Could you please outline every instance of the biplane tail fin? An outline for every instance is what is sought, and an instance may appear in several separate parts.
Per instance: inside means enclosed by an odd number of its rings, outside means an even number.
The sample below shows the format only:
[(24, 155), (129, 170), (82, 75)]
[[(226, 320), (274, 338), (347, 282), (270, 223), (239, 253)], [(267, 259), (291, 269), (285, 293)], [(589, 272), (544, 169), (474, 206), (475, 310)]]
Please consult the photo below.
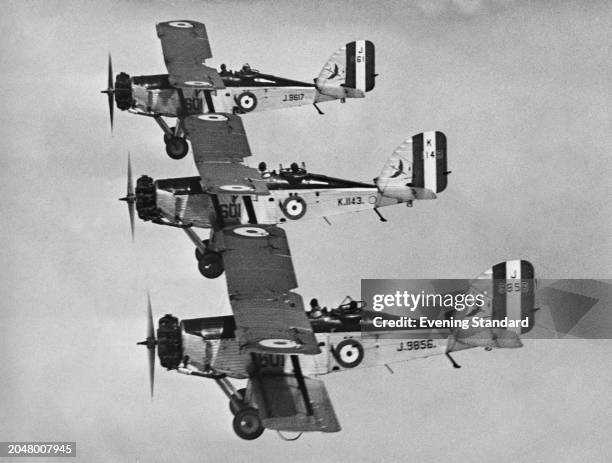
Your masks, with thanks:
[(329, 99), (346, 98), (355, 98), (364, 97), (366, 92), (372, 91), (375, 84), (375, 48), (372, 42), (365, 40), (360, 40), (351, 42), (340, 48), (331, 56), (315, 80), (316, 86), (321, 95), (317, 101), (324, 101)]
[(447, 166), (447, 148), (446, 137), (442, 132), (430, 131), (418, 134), (403, 142), (393, 153), (385, 164), (381, 174), (374, 180), (381, 194), (385, 197), (406, 201), (413, 199), (433, 199), (446, 188), (448, 175)]
[[(516, 259), (500, 263), (484, 272), (471, 282), (470, 291), (475, 300), (483, 300), (482, 304), (469, 310), (455, 311), (451, 314), (454, 319), (469, 320), (469, 328), (456, 328), (450, 336), (447, 348), (447, 353), (472, 347), (501, 348), (511, 348), (522, 347), (520, 335), (528, 332), (534, 327), (535, 299), (535, 290), (536, 284), (534, 268), (529, 261)], [(499, 327), (477, 326), (471, 321), (475, 319), (485, 324), (489, 321), (505, 321), (506, 326)]]

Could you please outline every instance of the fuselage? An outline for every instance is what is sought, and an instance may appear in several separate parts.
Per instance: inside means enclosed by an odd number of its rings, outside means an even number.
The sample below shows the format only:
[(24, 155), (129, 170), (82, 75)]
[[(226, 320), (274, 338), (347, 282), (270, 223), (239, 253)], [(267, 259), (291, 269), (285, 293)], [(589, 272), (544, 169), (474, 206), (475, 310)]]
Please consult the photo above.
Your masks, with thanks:
[(244, 113), (286, 108), (349, 97), (364, 97), (364, 93), (354, 89), (346, 89), (342, 95), (327, 95), (319, 92), (314, 84), (260, 73), (256, 71), (242, 72), (221, 71), (220, 76), (226, 88), (212, 90), (192, 89), (186, 88), (180, 89), (171, 85), (167, 74), (139, 76), (131, 77), (124, 73), (118, 75), (115, 84), (115, 98), (118, 108), (143, 115), (173, 117), (185, 117), (192, 114), (213, 113)]
[[(317, 376), (357, 368), (364, 368), (444, 354), (447, 343), (446, 334), (429, 330), (384, 331), (363, 334), (361, 317), (343, 317), (325, 316), (317, 320), (312, 320), (312, 326), (322, 353), (315, 355), (300, 355), (300, 362), (305, 376)], [(160, 324), (173, 329), (158, 330), (160, 362), (168, 369), (188, 368), (202, 372), (213, 371), (238, 379), (246, 379), (249, 375), (249, 368), (252, 363), (250, 355), (242, 350), (235, 335), (236, 327), (233, 316), (210, 317), (178, 321), (175, 317), (167, 315), (160, 320)], [(289, 356), (274, 354), (253, 354), (259, 356), (260, 364), (290, 373), (292, 368)]]
[(354, 212), (406, 202), (400, 199), (383, 195), (374, 184), (346, 180), (315, 174), (311, 174), (299, 169), (295, 172), (287, 169), (278, 173), (274, 172), (263, 174), (270, 195), (240, 195), (222, 194), (214, 195), (218, 205), (213, 200), (213, 196), (203, 191), (198, 177), (159, 180), (155, 181), (149, 177), (141, 177), (137, 184), (137, 209), (141, 218), (171, 225), (189, 225), (201, 228), (212, 228), (222, 222), (224, 226), (249, 223), (270, 224), (288, 223), (305, 218), (320, 218), (348, 212)]

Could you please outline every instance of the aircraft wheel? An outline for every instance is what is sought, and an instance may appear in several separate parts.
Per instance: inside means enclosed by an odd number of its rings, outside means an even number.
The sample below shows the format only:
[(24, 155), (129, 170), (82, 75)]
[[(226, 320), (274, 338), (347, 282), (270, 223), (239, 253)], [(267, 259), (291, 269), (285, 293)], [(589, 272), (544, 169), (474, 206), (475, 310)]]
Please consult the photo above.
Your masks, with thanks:
[(184, 158), (188, 152), (188, 146), (187, 142), (184, 138), (178, 137), (171, 137), (166, 143), (166, 151), (169, 157), (173, 159), (178, 160)]
[(220, 254), (216, 252), (209, 252), (204, 254), (198, 263), (198, 267), (200, 272), (203, 276), (207, 278), (212, 279), (219, 277), (224, 271), (222, 258)]
[[(198, 261), (200, 261), (203, 256), (202, 252), (197, 248), (195, 248), (195, 256)], [(208, 249), (209, 241), (208, 239), (205, 239), (207, 240), (203, 240), (202, 242)]]
[[(172, 136), (164, 132), (163, 138), (165, 143), (167, 144), (172, 137)], [(170, 129), (172, 132), (173, 134), (175, 131), (175, 127), (171, 127)]]
[(253, 440), (259, 437), (263, 433), (264, 429), (256, 409), (248, 407), (239, 411), (235, 416), (233, 420), (233, 428), (236, 434), (241, 438), (247, 440)]

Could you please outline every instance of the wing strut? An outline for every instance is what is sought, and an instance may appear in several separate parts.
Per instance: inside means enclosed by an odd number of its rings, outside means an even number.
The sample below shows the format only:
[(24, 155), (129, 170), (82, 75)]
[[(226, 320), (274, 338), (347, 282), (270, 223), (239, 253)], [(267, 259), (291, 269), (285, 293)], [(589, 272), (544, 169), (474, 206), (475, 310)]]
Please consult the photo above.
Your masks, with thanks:
[(307, 412), (310, 417), (314, 414), (308, 391), (305, 382), (298, 356), (294, 354), (295, 355), (291, 355), (291, 359), (296, 379), (297, 379), (300, 390), (302, 394)]

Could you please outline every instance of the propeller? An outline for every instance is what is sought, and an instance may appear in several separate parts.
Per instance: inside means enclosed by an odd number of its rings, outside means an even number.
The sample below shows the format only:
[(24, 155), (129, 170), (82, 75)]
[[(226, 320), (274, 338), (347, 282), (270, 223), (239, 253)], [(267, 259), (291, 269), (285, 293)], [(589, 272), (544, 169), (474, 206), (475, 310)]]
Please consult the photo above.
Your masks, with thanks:
[(115, 90), (114, 91), (113, 79), (112, 62), (111, 55), (109, 52), (108, 67), (108, 82), (106, 90), (101, 91), (101, 93), (106, 93), (108, 97), (108, 102), (110, 118), (111, 133), (113, 129), (114, 109), (113, 98)]
[(147, 309), (148, 313), (147, 328), (147, 338), (143, 341), (137, 343), (137, 345), (143, 345), (147, 347), (148, 351), (148, 360), (149, 372), (150, 390), (151, 398), (153, 398), (154, 388), (154, 380), (155, 360), (157, 341), (155, 335), (150, 297), (150, 293), (147, 293), (148, 305)]
[(130, 154), (128, 153), (127, 181), (127, 192), (125, 197), (118, 200), (127, 202), (130, 221), (131, 233), (132, 241), (134, 241), (134, 230), (135, 226), (134, 219), (134, 212), (136, 197), (134, 193), (132, 173), (131, 164)]

